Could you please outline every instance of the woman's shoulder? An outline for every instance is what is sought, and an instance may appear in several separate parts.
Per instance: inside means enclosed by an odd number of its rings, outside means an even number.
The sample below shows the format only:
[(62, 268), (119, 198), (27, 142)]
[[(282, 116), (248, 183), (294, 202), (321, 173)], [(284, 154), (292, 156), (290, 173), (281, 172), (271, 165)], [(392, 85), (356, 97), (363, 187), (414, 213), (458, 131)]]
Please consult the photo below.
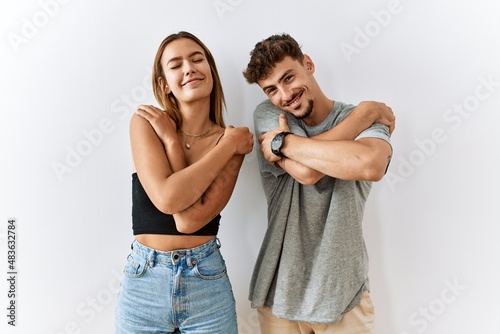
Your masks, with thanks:
[(155, 132), (149, 121), (143, 117), (135, 113), (131, 116), (129, 126), (130, 135), (134, 138), (134, 135), (155, 134)]
[(131, 127), (134, 126), (143, 126), (149, 124), (149, 121), (148, 121), (143, 117), (139, 115), (136, 113), (135, 113), (131, 116), (130, 121), (130, 123), (129, 123)]
[(213, 128), (210, 134), (209, 134), (211, 138), (211, 142), (215, 143), (214, 144), (214, 146), (217, 145), (220, 140), (224, 134), (225, 130), (226, 129), (217, 124), (214, 124)]

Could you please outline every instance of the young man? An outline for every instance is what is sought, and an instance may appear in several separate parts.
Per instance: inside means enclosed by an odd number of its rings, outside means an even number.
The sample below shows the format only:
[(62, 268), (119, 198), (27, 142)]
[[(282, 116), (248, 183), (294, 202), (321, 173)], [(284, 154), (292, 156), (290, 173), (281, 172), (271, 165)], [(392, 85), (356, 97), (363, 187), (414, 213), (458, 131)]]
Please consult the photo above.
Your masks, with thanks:
[(327, 333), (343, 334), (350, 333), (374, 333), (374, 312), (369, 293), (368, 258), (362, 232), (362, 221), (365, 203), (373, 181), (381, 180), (386, 171), (393, 152), (388, 139), (396, 121), (391, 109), (381, 102), (362, 102), (357, 107), (329, 99), (322, 91), (314, 77), (315, 67), (310, 57), (303, 54), (297, 42), (287, 34), (272, 36), (256, 44), (244, 75), (248, 83), (258, 83), (268, 98), (256, 107), (254, 114), (255, 131), (261, 145), (259, 164), (262, 181), (268, 204), (268, 226), (252, 277), (250, 291), (251, 306), (257, 308), (262, 334)]

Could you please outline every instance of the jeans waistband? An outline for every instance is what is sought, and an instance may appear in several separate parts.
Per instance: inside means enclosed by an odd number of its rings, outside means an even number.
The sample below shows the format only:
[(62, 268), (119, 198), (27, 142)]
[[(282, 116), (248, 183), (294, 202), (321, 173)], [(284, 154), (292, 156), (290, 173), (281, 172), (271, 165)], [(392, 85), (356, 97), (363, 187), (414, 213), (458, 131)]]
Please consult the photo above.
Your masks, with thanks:
[(181, 258), (189, 258), (189, 261), (203, 258), (213, 253), (216, 249), (220, 248), (220, 244), (219, 239), (215, 237), (208, 242), (199, 246), (193, 248), (176, 250), (165, 252), (148, 247), (135, 240), (132, 244), (132, 249), (135, 254), (142, 258), (147, 260), (150, 265), (157, 263), (165, 263), (165, 264), (178, 262)]

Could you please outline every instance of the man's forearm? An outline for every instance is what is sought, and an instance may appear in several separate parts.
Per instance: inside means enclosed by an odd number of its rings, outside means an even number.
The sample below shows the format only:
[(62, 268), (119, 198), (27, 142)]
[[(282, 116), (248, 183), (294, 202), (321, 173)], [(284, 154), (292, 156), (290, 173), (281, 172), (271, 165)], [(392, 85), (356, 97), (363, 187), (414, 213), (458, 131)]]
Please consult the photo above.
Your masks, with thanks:
[(310, 185), (314, 184), (324, 177), (326, 174), (321, 173), (314, 169), (303, 165), (296, 161), (287, 158), (283, 158), (276, 163), (298, 182), (305, 185)]
[(329, 130), (315, 136), (310, 137), (317, 140), (353, 140), (363, 131), (370, 127), (375, 121), (376, 113), (372, 112), (371, 113), (371, 109), (367, 109), (355, 108), (343, 121)]
[[(363, 131), (371, 126), (374, 120), (373, 114), (369, 114), (366, 112), (356, 112), (354, 111), (349, 115), (340, 123), (331, 129), (327, 131), (310, 138), (317, 140), (327, 140), (331, 141), (340, 140), (353, 140)], [(278, 164), (297, 181), (303, 184), (314, 184), (326, 175), (324, 173), (319, 171), (314, 168), (305, 165), (295, 160), (290, 160), (287, 168), (284, 160)]]
[(290, 159), (326, 175), (337, 178), (347, 180), (365, 180), (376, 181), (382, 177), (391, 154), (391, 149), (389, 144), (383, 140), (374, 138), (365, 138), (357, 141), (349, 140), (333, 141), (319, 140), (292, 135), (288, 135), (282, 148), (282, 152)]

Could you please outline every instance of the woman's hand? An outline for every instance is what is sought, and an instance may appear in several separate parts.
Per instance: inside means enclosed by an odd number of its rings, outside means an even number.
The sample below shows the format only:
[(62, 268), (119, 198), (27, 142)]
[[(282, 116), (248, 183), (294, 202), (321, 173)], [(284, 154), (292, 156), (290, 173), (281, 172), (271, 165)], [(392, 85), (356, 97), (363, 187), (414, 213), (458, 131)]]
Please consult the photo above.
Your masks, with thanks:
[(248, 127), (238, 127), (228, 126), (225, 130), (222, 140), (232, 142), (235, 146), (235, 154), (247, 154), (252, 151), (254, 142), (254, 138), (253, 134), (249, 131)]
[(137, 110), (136, 113), (142, 117), (149, 121), (149, 122), (164, 145), (166, 146), (169, 140), (178, 141), (177, 131), (177, 127), (173, 119), (164, 111), (156, 107), (149, 105), (140, 105)]

